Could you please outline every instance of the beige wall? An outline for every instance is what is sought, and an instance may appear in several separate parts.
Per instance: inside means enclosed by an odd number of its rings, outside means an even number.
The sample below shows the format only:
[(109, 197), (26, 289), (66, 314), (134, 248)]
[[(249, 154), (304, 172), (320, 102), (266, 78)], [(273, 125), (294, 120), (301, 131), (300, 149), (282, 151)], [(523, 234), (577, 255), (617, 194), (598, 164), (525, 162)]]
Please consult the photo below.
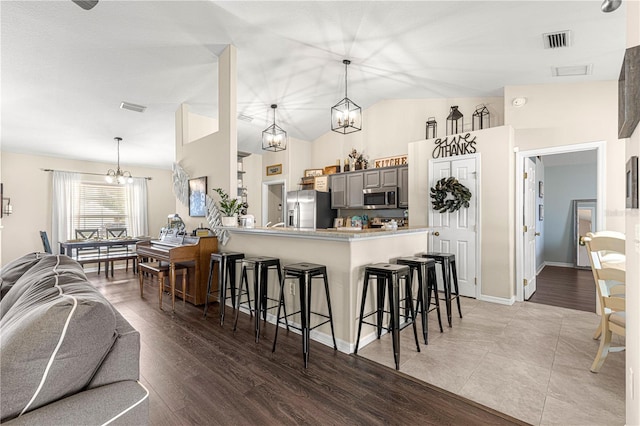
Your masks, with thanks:
[(424, 139), (427, 117), (435, 117), (438, 124), (438, 136), (446, 136), (446, 120), (451, 105), (457, 105), (464, 116), (465, 129), (471, 130), (473, 112), (478, 104), (485, 104), (490, 111), (491, 127), (503, 125), (504, 106), (502, 97), (486, 97), (487, 98), (439, 99), (414, 99), (386, 100), (378, 103), (363, 111), (363, 131), (345, 135), (329, 131), (313, 142), (310, 168), (320, 168), (335, 164), (337, 159), (344, 161), (353, 147), (364, 152), (370, 160), (397, 155), (407, 154), (408, 144), (413, 141)]
[[(41, 169), (50, 169), (94, 173), (105, 173), (114, 164), (71, 160), (54, 157), (39, 156), (2, 152), (2, 181), (4, 185), (5, 196), (10, 196), (15, 213), (2, 219), (2, 257), (1, 261), (3, 265), (18, 257), (33, 251), (42, 251), (42, 245), (38, 231), (46, 231), (51, 238), (52, 174)], [(156, 236), (162, 226), (166, 225), (167, 215), (175, 211), (175, 198), (172, 191), (171, 171), (144, 167), (129, 166), (126, 162), (122, 166), (136, 176), (152, 177), (147, 183), (148, 191), (149, 231), (152, 236)], [(51, 241), (52, 248), (57, 246), (57, 242)]]
[[(626, 361), (626, 425), (640, 425), (640, 290), (640, 232), (640, 209), (625, 209), (626, 257), (626, 281), (632, 285), (627, 286), (627, 328), (626, 349), (625, 353)], [(627, 10), (627, 47), (640, 46), (640, 2), (634, 2), (625, 2)], [(626, 139), (626, 151), (625, 162), (632, 156), (640, 156), (640, 126), (638, 126), (630, 138)]]
[[(515, 293), (514, 234), (514, 207), (513, 184), (514, 180), (513, 132), (509, 126), (501, 126), (470, 133), (476, 137), (476, 148), (480, 156), (480, 166), (478, 172), (480, 184), (478, 219), (480, 232), (480, 253), (481, 257), (480, 270), (481, 295), (490, 298), (500, 298), (509, 301)], [(409, 144), (409, 218), (412, 226), (428, 226), (428, 214), (430, 201), (429, 190), (429, 164), (434, 146), (434, 139), (413, 142)]]
[[(605, 141), (607, 145), (605, 170), (606, 176), (605, 194), (606, 206), (603, 228), (624, 232), (624, 162), (624, 143), (617, 138), (617, 81), (601, 82), (545, 85), (513, 86), (505, 87), (505, 123), (511, 125), (515, 131), (515, 146), (521, 151), (590, 142)], [(528, 101), (523, 107), (515, 108), (511, 103), (514, 97), (525, 97)]]
[[(176, 160), (191, 178), (206, 176), (208, 181), (208, 195), (217, 201), (219, 197), (211, 189), (221, 187), (231, 195), (237, 194), (237, 136), (236, 121), (237, 101), (236, 88), (237, 84), (236, 71), (236, 50), (234, 46), (228, 46), (219, 57), (218, 68), (218, 98), (219, 112), (218, 119), (219, 127), (218, 131), (193, 141), (190, 140), (190, 115), (186, 106), (182, 105), (176, 112)], [(175, 199), (175, 210), (183, 219), (188, 230), (196, 229), (202, 222), (206, 227), (206, 217), (190, 217), (188, 206)], [(201, 120), (197, 120), (193, 125), (200, 129)]]

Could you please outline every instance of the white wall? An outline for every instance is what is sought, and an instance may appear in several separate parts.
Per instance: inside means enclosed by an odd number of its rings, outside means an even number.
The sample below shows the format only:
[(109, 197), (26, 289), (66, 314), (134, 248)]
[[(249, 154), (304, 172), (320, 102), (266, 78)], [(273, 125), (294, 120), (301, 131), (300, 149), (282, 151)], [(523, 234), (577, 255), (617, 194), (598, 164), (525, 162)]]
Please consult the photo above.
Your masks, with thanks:
[[(2, 178), (5, 196), (10, 196), (15, 213), (2, 219), (2, 257), (1, 261), (3, 265), (14, 259), (30, 252), (43, 250), (39, 231), (47, 231), (49, 238), (51, 237), (52, 174), (41, 169), (48, 169), (95, 173), (105, 173), (108, 169), (113, 167), (113, 163), (103, 163), (72, 160), (55, 157), (49, 157), (2, 152)], [(172, 179), (170, 170), (131, 166), (127, 164), (127, 159), (123, 158), (123, 167), (135, 176), (153, 178), (147, 182), (148, 191), (149, 231), (152, 237), (156, 237), (161, 227), (166, 225), (167, 215), (175, 211), (175, 198), (172, 191)], [(53, 248), (57, 245), (58, 241), (50, 241)]]

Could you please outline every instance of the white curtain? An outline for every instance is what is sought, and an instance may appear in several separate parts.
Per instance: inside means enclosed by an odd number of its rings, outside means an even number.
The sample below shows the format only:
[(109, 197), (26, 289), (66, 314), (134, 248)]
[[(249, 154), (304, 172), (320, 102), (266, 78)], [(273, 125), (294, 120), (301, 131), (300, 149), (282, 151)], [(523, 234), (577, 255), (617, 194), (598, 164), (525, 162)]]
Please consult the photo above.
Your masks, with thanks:
[(129, 228), (128, 232), (130, 236), (148, 236), (148, 218), (147, 195), (147, 182), (145, 178), (134, 178), (132, 183), (126, 185), (126, 215), (128, 216), (129, 224)]
[(53, 178), (52, 205), (52, 234), (50, 239), (50, 243), (53, 253), (59, 253), (59, 242), (73, 238), (72, 233), (74, 231), (73, 218), (78, 207), (76, 203), (80, 180), (80, 174), (71, 172), (53, 171)]

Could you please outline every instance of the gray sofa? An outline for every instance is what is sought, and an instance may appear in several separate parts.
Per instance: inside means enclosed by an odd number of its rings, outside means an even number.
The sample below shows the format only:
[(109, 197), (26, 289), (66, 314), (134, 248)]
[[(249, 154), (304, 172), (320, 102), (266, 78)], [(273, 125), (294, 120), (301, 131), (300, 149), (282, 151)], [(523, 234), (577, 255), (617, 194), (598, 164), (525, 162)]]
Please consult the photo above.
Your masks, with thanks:
[(116, 424), (129, 425), (148, 424), (149, 416), (148, 390), (139, 382), (140, 335), (88, 281), (80, 265), (67, 256), (38, 253), (31, 253), (6, 265), (0, 272), (0, 423), (8, 425), (93, 425)]

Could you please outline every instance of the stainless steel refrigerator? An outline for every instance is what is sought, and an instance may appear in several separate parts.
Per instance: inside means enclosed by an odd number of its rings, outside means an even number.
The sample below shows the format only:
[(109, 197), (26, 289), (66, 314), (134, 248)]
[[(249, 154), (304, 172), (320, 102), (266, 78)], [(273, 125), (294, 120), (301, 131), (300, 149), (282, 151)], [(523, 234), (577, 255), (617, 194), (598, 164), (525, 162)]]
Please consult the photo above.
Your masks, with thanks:
[(312, 190), (287, 191), (286, 203), (287, 207), (287, 219), (286, 226), (304, 230), (325, 229), (333, 226), (333, 222), (337, 215), (337, 211), (331, 208), (331, 204), (330, 193)]

